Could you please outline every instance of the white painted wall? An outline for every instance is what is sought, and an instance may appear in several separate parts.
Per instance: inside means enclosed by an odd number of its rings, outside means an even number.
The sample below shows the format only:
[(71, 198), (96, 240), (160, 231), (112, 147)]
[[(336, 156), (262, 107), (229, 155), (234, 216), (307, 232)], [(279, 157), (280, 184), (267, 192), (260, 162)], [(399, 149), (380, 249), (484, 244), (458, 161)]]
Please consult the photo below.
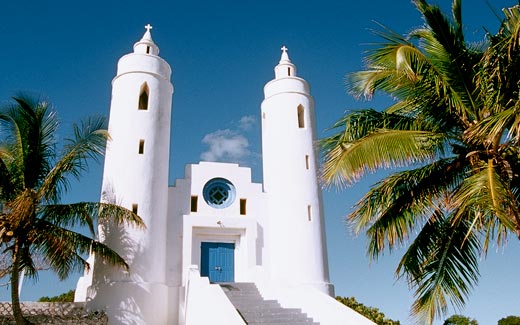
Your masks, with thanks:
[[(202, 162), (198, 164), (186, 165), (185, 178), (176, 180), (175, 186), (170, 188), (169, 201), (168, 233), (172, 237), (168, 243), (167, 277), (173, 286), (187, 283), (187, 271), (190, 265), (200, 266), (200, 247), (202, 241), (235, 243), (235, 281), (254, 281), (257, 272), (249, 271), (263, 265), (266, 258), (265, 235), (266, 198), (262, 190), (261, 184), (252, 183), (250, 168), (240, 167), (236, 164), (230, 164), (210, 162)], [(203, 195), (203, 189), (206, 183), (216, 177), (226, 179), (232, 183), (235, 188), (236, 194), (235, 200), (230, 206), (220, 209), (212, 207), (205, 202)], [(198, 196), (197, 212), (191, 211), (191, 196)], [(240, 199), (246, 199), (246, 215), (240, 214)]]
[[(158, 49), (147, 30), (141, 40), (134, 45), (134, 52), (122, 57), (118, 63), (117, 74), (112, 83), (112, 95), (109, 124), (110, 140), (107, 147), (105, 160), (101, 200), (120, 204), (130, 210), (135, 203), (139, 207), (137, 212), (144, 221), (147, 228), (145, 231), (132, 228), (120, 228), (109, 225), (100, 225), (100, 239), (124, 257), (130, 267), (130, 273), (104, 266), (102, 262), (97, 259), (92, 285), (89, 291), (88, 306), (93, 309), (102, 308), (107, 311), (111, 323), (133, 323), (138, 324), (167, 323), (167, 303), (168, 289), (165, 284), (166, 256), (166, 227), (169, 154), (170, 122), (173, 87), (170, 81), (171, 70), (167, 62), (157, 56)], [(144, 83), (148, 84), (149, 92), (148, 110), (138, 110), (138, 101), (141, 88)], [(144, 140), (144, 152), (140, 155), (138, 151), (140, 140)]]
[[(275, 79), (267, 83), (264, 88), (265, 98), (261, 105), (262, 123), (262, 145), (264, 189), (268, 196), (269, 212), (268, 250), (271, 276), (281, 283), (293, 283), (312, 286), (329, 294), (334, 291), (329, 281), (328, 265), (321, 199), (321, 194), (317, 179), (317, 159), (315, 151), (315, 140), (314, 101), (310, 94), (309, 87), (306, 81), (296, 76), (296, 68), (284, 50), (279, 64), (275, 68)], [(303, 124), (299, 123), (298, 110), (299, 105), (303, 110)]]
[(209, 283), (208, 279), (199, 276), (199, 270), (194, 266), (189, 274), (188, 284), (186, 298), (186, 316), (185, 325), (205, 325), (210, 324), (241, 325), (245, 324), (241, 317), (229, 300), (219, 285)]

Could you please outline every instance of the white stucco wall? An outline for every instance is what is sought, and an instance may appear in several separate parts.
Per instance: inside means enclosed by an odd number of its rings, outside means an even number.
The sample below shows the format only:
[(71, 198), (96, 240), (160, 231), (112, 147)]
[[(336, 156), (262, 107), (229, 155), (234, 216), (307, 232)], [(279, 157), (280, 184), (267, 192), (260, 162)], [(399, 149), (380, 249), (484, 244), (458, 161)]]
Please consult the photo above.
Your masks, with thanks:
[(270, 273), (274, 279), (282, 283), (295, 283), (312, 286), (332, 295), (332, 287), (329, 282), (328, 266), (320, 188), (317, 179), (317, 159), (315, 149), (316, 140), (314, 114), (314, 101), (310, 94), (307, 82), (296, 76), (296, 69), (284, 51), (279, 63), (275, 68), (275, 78), (266, 84), (264, 89), (265, 97), (261, 107), (262, 121), (262, 146), (264, 189), (268, 197), (270, 228), (268, 238), (268, 250), (270, 258)]
[[(261, 184), (251, 183), (251, 169), (232, 164), (209, 162), (202, 162), (198, 164), (186, 165), (185, 178), (176, 180), (175, 186), (170, 188), (169, 199), (170, 203), (168, 233), (173, 235), (168, 245), (169, 249), (167, 264), (167, 279), (175, 279), (176, 284), (185, 284), (187, 279), (187, 271), (190, 265), (200, 266), (200, 248), (201, 242), (226, 242), (235, 244), (235, 281), (253, 281), (252, 275), (257, 273), (248, 271), (259, 266), (263, 266), (266, 257), (265, 244), (265, 226), (266, 203)], [(226, 208), (219, 209), (212, 207), (204, 200), (203, 189), (206, 183), (214, 178), (224, 178), (232, 183), (237, 193), (234, 202)], [(197, 211), (191, 211), (191, 196), (197, 196)], [(240, 207), (240, 199), (246, 199), (246, 209), (245, 214), (241, 214)]]
[(246, 324), (223, 292), (219, 285), (214, 284), (210, 284), (207, 278), (203, 278), (198, 275), (198, 269), (194, 267), (190, 269), (188, 287), (186, 294), (186, 313), (185, 325), (205, 325), (210, 324), (241, 325)]
[[(89, 308), (107, 310), (110, 323), (120, 323), (149, 324), (153, 322), (167, 323), (167, 305), (168, 289), (165, 283), (167, 191), (168, 181), (170, 122), (173, 87), (170, 81), (171, 70), (168, 64), (158, 56), (158, 49), (148, 31), (134, 48), (134, 52), (123, 56), (118, 63), (117, 74), (112, 83), (112, 97), (110, 109), (109, 130), (111, 139), (107, 146), (104, 169), (101, 200), (119, 204), (131, 210), (136, 206), (137, 212), (146, 225), (146, 231), (129, 227), (115, 227), (109, 224), (100, 225), (99, 238), (124, 257), (130, 268), (129, 273), (103, 265), (102, 261), (96, 260), (92, 283), (88, 291), (87, 301)], [(147, 110), (138, 109), (139, 95), (144, 84), (148, 86), (149, 92)], [(144, 151), (139, 153), (140, 141), (144, 141)]]

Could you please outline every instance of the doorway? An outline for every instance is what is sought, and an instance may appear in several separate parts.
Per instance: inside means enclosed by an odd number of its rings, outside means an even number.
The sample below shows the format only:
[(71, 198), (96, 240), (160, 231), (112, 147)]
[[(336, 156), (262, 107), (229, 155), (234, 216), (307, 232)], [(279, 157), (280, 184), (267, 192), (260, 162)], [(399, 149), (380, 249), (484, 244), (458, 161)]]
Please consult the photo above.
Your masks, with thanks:
[(234, 282), (234, 257), (235, 243), (207, 242), (201, 242), (201, 265), (200, 263), (201, 276), (208, 277), (210, 282)]

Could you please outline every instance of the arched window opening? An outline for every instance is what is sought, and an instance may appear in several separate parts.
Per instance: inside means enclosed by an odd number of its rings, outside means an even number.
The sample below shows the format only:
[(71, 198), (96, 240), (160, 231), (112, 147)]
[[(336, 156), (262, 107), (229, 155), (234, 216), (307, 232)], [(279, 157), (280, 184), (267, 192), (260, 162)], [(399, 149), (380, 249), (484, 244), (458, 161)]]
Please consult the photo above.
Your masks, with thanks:
[(312, 221), (312, 209), (311, 205), (308, 205), (307, 207), (308, 221)]
[(288, 76), (291, 76), (291, 68), (290, 67), (286, 68), (288, 69)]
[(141, 86), (139, 97), (138, 108), (140, 110), (146, 110), (148, 109), (149, 93), (149, 88), (146, 82)]
[(305, 122), (304, 107), (301, 105), (299, 105), (297, 109), (298, 125), (299, 128), (304, 128), (305, 126)]

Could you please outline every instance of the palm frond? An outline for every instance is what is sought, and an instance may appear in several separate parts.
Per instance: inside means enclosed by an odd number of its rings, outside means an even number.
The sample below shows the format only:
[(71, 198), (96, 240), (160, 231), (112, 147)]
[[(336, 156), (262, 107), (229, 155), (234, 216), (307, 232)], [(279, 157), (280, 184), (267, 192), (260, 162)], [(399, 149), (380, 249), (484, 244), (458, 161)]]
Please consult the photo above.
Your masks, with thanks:
[(25, 187), (32, 188), (36, 188), (50, 169), (51, 161), (54, 156), (55, 142), (54, 135), (56, 132), (58, 125), (56, 114), (52, 110), (48, 102), (33, 98), (23, 94), (13, 98), (16, 104), (12, 106), (10, 112), (13, 119), (20, 134), (21, 145), (23, 154), (24, 180)]
[(33, 243), (36, 251), (44, 256), (52, 269), (62, 281), (74, 272), (79, 272), (89, 265), (87, 261), (82, 257), (92, 252), (105, 261), (112, 265), (128, 269), (128, 266), (122, 257), (118, 255), (115, 251), (87, 236), (55, 225), (47, 221), (39, 220), (35, 226)]
[(10, 183), (13, 184), (13, 190), (16, 188), (21, 189), (25, 187), (24, 174), (24, 169), (23, 165), (24, 159), (21, 136), (20, 131), (15, 122), (9, 113), (0, 113), (0, 126), (2, 131), (4, 131), (2, 139), (0, 155), (3, 162), (10, 175)]
[(98, 208), (99, 209), (99, 203), (83, 202), (79, 203), (46, 205), (40, 207), (40, 211), (38, 212), (39, 218), (60, 227), (69, 229), (78, 226), (88, 228), (92, 237), (96, 237), (95, 224)]
[(511, 109), (505, 109), (495, 114), (490, 115), (479, 122), (468, 128), (464, 135), (464, 138), (467, 142), (478, 145), (482, 144), (488, 147), (494, 146), (498, 138), (505, 142), (509, 141), (513, 135), (511, 132), (517, 131), (515, 135), (517, 138), (519, 135), (518, 131), (520, 127), (520, 116), (518, 108), (513, 108)]
[(407, 170), (396, 173), (375, 184), (365, 196), (356, 203), (355, 209), (348, 217), (349, 222), (355, 225), (355, 231), (359, 232), (363, 229), (367, 229), (366, 233), (369, 241), (368, 248), (368, 254), (371, 259), (376, 259), (385, 249), (388, 244), (389, 250), (403, 243), (413, 235), (413, 230), (422, 227), (424, 217), (431, 211), (435, 210), (445, 193), (454, 187), (463, 179), (466, 169), (459, 159), (442, 159), (434, 163), (411, 170)]
[(497, 167), (490, 161), (487, 165), (482, 165), (480, 171), (466, 178), (459, 189), (453, 195), (453, 199), (452, 204), (458, 208), (458, 212), (454, 215), (453, 222), (459, 223), (466, 219), (471, 221), (473, 227), (484, 234), (485, 239), (483, 248), (486, 253), (491, 238), (496, 238), (499, 245), (506, 239), (508, 231), (516, 232), (519, 226), (518, 221), (520, 217), (519, 204), (508, 185), (497, 172)]
[[(12, 175), (9, 170), (8, 164), (9, 164), (8, 160), (10, 160), (8, 152), (0, 146), (0, 203), (1, 203), (13, 198), (14, 196), (16, 185), (15, 179)], [(0, 213), (2, 212), (0, 209)]]
[(105, 128), (105, 118), (93, 118), (82, 122), (81, 126), (74, 125), (74, 137), (67, 139), (63, 154), (46, 176), (42, 184), (39, 188), (39, 196), (44, 199), (53, 202), (59, 199), (62, 192), (68, 190), (68, 184), (67, 177), (72, 176), (78, 178), (81, 174), (87, 170), (87, 159), (95, 159), (104, 154), (104, 151), (108, 137), (108, 133)]
[(366, 69), (362, 71), (348, 74), (346, 78), (347, 86), (348, 91), (355, 97), (363, 96), (369, 100), (377, 90), (388, 92), (398, 98), (405, 98), (407, 93), (414, 87), (414, 83), (421, 79), (421, 74), (426, 67), (431, 65), (426, 56), (413, 44), (394, 32), (388, 30), (382, 31), (376, 31), (375, 33), (386, 41), (368, 52), (365, 61)]
[(445, 216), (439, 209), (432, 213), (430, 218), (402, 258), (396, 271), (399, 276), (406, 276), (411, 287), (416, 289), (414, 294), (416, 299), (412, 307), (413, 313), (418, 321), (423, 324), (431, 324), (435, 318), (440, 316), (446, 312), (448, 301), (458, 307), (462, 307), (470, 291), (477, 282), (479, 277), (478, 262), (478, 253), (480, 249), (479, 240), (466, 221), (454, 225), (449, 216)]
[(99, 203), (99, 209), (96, 210), (98, 219), (100, 223), (110, 222), (115, 224), (122, 225), (129, 225), (137, 228), (138, 229), (145, 230), (146, 226), (144, 222), (138, 215), (131, 211), (116, 204), (106, 203)]
[(142, 230), (146, 228), (142, 219), (136, 214), (130, 210), (114, 204), (94, 202), (79, 202), (81, 203), (45, 205), (41, 207), (38, 213), (40, 219), (46, 221), (63, 228), (72, 228), (78, 226), (87, 226), (92, 236), (96, 236), (95, 225), (99, 222), (110, 222), (114, 224), (132, 226)]
[(22, 251), (22, 253), (20, 256), (20, 262), (19, 269), (25, 273), (25, 276), (34, 280), (38, 280), (38, 271), (34, 262), (33, 256), (30, 245), (25, 244), (21, 247)]
[[(442, 152), (445, 139), (442, 134), (438, 134), (438, 126), (429, 121), (410, 118), (405, 115), (391, 114), (368, 109), (363, 111), (355, 111), (348, 113), (334, 124), (331, 130), (337, 131), (332, 135), (319, 141), (323, 157), (322, 178), (325, 185), (334, 185), (345, 186), (358, 180), (365, 172), (374, 170), (380, 167), (398, 166), (427, 160)], [(363, 160), (367, 159), (368, 163)]]
[(322, 171), (322, 177), (325, 184), (332, 184), (336, 186), (344, 186), (358, 180), (367, 172), (374, 172), (376, 169), (407, 166), (417, 163), (422, 163), (430, 161), (442, 151), (445, 139), (444, 135), (423, 131), (389, 130), (378, 130), (355, 142), (340, 142), (325, 154), (325, 160)]

